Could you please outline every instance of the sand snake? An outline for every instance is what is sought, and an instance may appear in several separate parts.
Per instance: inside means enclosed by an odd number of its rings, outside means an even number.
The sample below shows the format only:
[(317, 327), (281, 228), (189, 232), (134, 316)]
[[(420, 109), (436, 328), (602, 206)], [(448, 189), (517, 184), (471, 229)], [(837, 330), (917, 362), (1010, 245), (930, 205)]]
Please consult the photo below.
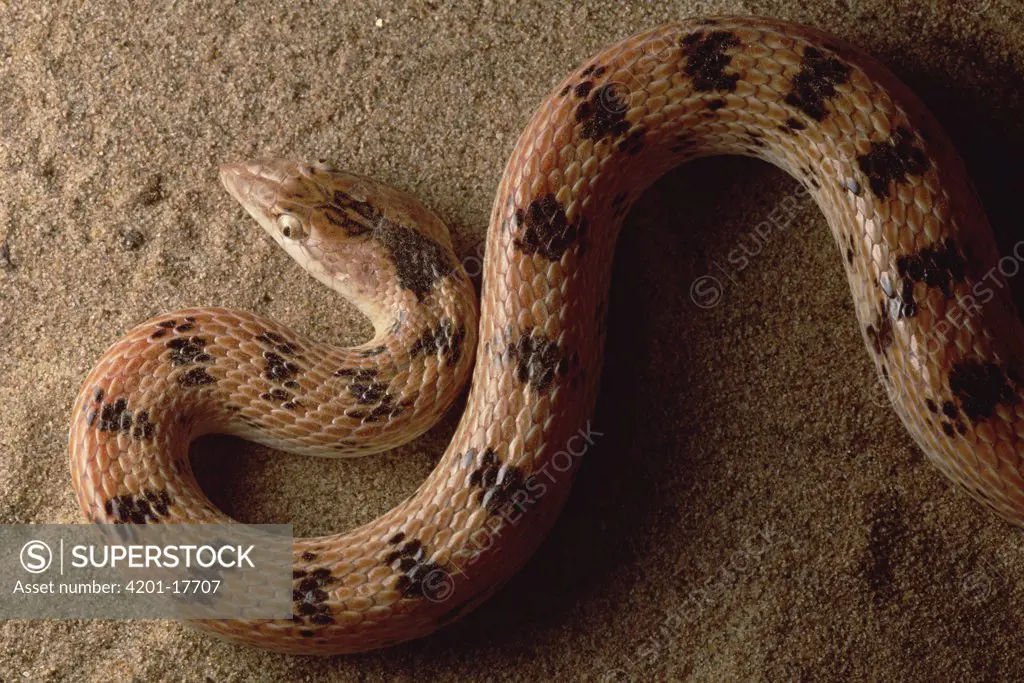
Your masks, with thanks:
[(430, 476), (409, 499), (369, 524), (338, 535), (295, 540), (292, 620), (204, 621), (198, 625), (233, 640), (289, 652), (357, 652), (422, 636), (464, 615), (491, 594), (528, 558), (557, 517), (581, 458), (568, 456), (572, 439), (587, 439), (588, 417), (596, 400), (613, 245), (629, 206), (655, 178), (686, 160), (714, 154), (741, 154), (768, 160), (802, 181), (826, 215), (844, 264), (865, 340), (899, 415), (924, 452), (948, 476), (1009, 520), (1020, 522), (1024, 508), (1021, 471), (1020, 323), (1007, 294), (987, 221), (949, 140), (916, 97), (875, 61), (850, 45), (812, 29), (758, 18), (714, 17), (668, 24), (613, 45), (575, 70), (542, 102), (514, 148), (498, 189), (488, 232), (479, 325), (473, 286), (452, 252), (447, 230), (435, 216), (404, 194), (320, 164), (270, 160), (222, 166), (221, 178), (232, 194), (306, 270), (350, 299), (375, 325), (375, 339), (350, 349), (322, 344), (257, 315), (204, 307), (162, 315), (135, 328), (109, 348), (85, 381), (73, 409), (70, 443), (71, 472), (81, 507), (92, 522), (227, 522), (198, 487), (188, 464), (188, 442), (204, 432), (230, 433), (288, 451), (319, 455), (355, 455), (390, 448), (422, 433), (453, 403), (475, 362), (468, 402), (452, 442)]

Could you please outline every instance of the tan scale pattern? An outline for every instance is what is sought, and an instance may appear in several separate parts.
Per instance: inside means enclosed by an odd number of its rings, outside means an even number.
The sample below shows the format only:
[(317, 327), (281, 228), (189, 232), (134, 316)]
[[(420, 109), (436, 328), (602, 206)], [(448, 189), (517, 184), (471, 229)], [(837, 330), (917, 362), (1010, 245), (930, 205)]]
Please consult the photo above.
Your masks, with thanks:
[[(1021, 483), (1020, 323), (1001, 286), (964, 319), (965, 302), (979, 300), (978, 283), (1001, 283), (995, 248), (981, 208), (944, 133), (917, 99), (876, 61), (841, 41), (804, 27), (753, 18), (718, 17), (665, 25), (609, 48), (574, 72), (542, 103), (514, 149), (499, 187), (489, 228), (476, 362), (468, 403), (453, 440), (433, 473), (411, 498), (370, 524), (343, 534), (295, 542), (297, 608), (295, 621), (207, 621), (198, 625), (233, 640), (289, 652), (355, 652), (422, 636), (467, 613), (512, 575), (544, 537), (566, 499), (579, 458), (562, 467), (568, 442), (585, 427), (597, 395), (612, 252), (618, 229), (631, 201), (666, 170), (693, 157), (738, 153), (766, 159), (802, 180), (825, 213), (846, 266), (859, 322), (897, 411), (926, 454), (942, 471), (1005, 517), (1019, 524), (1024, 506)], [(289, 450), (323, 454), (324, 443), (368, 435), (371, 451), (412, 437), (423, 425), (409, 416), (371, 427), (346, 421), (333, 365), (357, 362), (392, 377), (406, 371), (402, 393), (433, 418), (451, 403), (466, 367), (443, 368), (436, 357), (402, 371), (411, 340), (443, 316), (473, 321), (462, 271), (436, 284), (425, 302), (416, 302), (383, 276), (381, 307), (364, 304), (371, 317), (387, 308), (419, 321), (417, 332), (386, 335), (387, 354), (354, 360), (352, 351), (330, 348), (248, 314), (199, 309), (149, 321), (113, 346), (87, 380), (73, 412), (71, 470), (83, 510), (93, 519), (108, 519), (107, 500), (156, 488), (170, 492), (173, 502), (164, 521), (224, 521), (187, 473), (186, 443), (201, 431), (227, 431)], [(305, 352), (302, 391), (316, 397), (317, 411), (285, 412), (258, 399), (266, 391), (253, 338), (260, 328), (278, 332)], [(216, 383), (200, 388), (180, 388), (160, 346), (146, 342), (156, 322), (193, 315), (202, 334), (217, 339), (209, 348)], [(85, 421), (96, 386), (111, 396), (127, 396), (129, 406), (150, 404), (157, 437), (144, 447), (120, 433), (99, 432)], [(300, 206), (311, 201), (293, 179), (317, 176), (317, 169), (284, 161), (240, 166), (269, 185), (272, 194)], [(318, 624), (302, 614), (303, 578), (326, 568)], [(259, 220), (262, 208), (235, 185), (234, 193)], [(395, 272), (370, 239), (366, 257)], [(352, 178), (330, 180), (352, 195)], [(425, 231), (448, 248), (447, 236)], [(329, 268), (348, 268), (342, 255)], [(338, 288), (359, 303), (360, 293)]]

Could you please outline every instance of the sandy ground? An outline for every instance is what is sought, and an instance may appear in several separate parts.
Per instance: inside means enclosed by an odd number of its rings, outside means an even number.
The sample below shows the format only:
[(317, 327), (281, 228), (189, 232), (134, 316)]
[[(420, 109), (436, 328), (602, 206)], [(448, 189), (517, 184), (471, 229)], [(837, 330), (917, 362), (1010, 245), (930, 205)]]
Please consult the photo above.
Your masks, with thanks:
[[(286, 657), (229, 645), (170, 622), (0, 622), (0, 680), (19, 680), (694, 680), (1024, 680), (1018, 651), (1024, 616), (1024, 537), (971, 503), (928, 464), (884, 401), (864, 350), (834, 245), (816, 208), (804, 197), (790, 225), (758, 246), (750, 230), (797, 190), (796, 182), (762, 163), (719, 158), (678, 170), (652, 189), (631, 214), (617, 258), (605, 386), (593, 427), (604, 434), (589, 455), (568, 505), (550, 539), (512, 583), (476, 613), (434, 637), (383, 652), (336, 658)], [(1024, 13), (1014, 0), (893, 3), (881, 0), (615, 3), (479, 2), (463, 8), (444, 2), (247, 3), (213, 11), (188, 2), (155, 3), (145, 12), (115, 0), (77, 3), (6, 1), (0, 14), (0, 522), (72, 522), (80, 519), (69, 481), (66, 451), (68, 413), (79, 384), (99, 354), (127, 328), (155, 314), (192, 304), (251, 309), (340, 344), (364, 339), (370, 328), (348, 305), (305, 275), (242, 214), (216, 181), (218, 162), (264, 154), (324, 158), (418, 194), (447, 221), (471, 269), (503, 163), (533, 108), (561, 76), (603, 45), (670, 18), (715, 11), (772, 14), (829, 29), (879, 56), (928, 102), (964, 154), (1005, 248), (1019, 237), (1024, 145)], [(206, 439), (193, 454), (205, 488), (226, 510), (246, 521), (291, 522), (300, 535), (342, 530), (371, 519), (413, 491), (442, 451), (456, 421), (453, 415), (421, 442), (384, 457), (335, 463), (271, 453), (231, 439)], [(761, 253), (723, 282), (722, 301), (705, 311), (688, 296), (694, 278), (712, 272), (741, 243)]]

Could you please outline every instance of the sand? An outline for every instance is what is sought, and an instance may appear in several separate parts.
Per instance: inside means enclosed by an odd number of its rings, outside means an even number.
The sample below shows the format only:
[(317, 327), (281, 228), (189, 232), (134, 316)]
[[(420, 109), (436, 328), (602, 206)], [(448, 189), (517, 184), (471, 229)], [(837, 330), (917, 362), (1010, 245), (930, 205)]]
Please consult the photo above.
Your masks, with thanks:
[[(1024, 680), (1018, 652), (1024, 612), (1024, 538), (949, 485), (914, 446), (880, 391), (856, 324), (837, 252), (819, 212), (791, 178), (758, 161), (718, 158), (682, 168), (651, 189), (631, 214), (618, 252), (604, 390), (592, 427), (603, 434), (589, 453), (566, 509), (549, 539), (516, 579), (477, 612), (436, 636), (379, 653), (333, 658), (290, 657), (229, 645), (171, 622), (0, 622), (1, 680), (355, 681), (360, 680)], [(876, 54), (925, 99), (961, 149), (1006, 249), (1019, 237), (1024, 145), (1024, 13), (1013, 0), (894, 3), (884, 0), (702, 2), (472, 3), (252, 3), (213, 11), (188, 2), (153, 3), (148, 11), (114, 0), (73, 4), (7, 1), (0, 13), (0, 523), (80, 522), (68, 474), (66, 440), (69, 409), (82, 379), (105, 347), (133, 325), (161, 312), (194, 304), (250, 309), (339, 344), (365, 339), (370, 326), (275, 247), (218, 186), (217, 163), (264, 154), (327, 159), (417, 194), (450, 224), (458, 251), (472, 263), (506, 156), (535, 105), (564, 74), (603, 45), (664, 20), (710, 11), (760, 12), (829, 29)], [(248, 522), (290, 522), (301, 535), (343, 530), (371, 519), (412, 492), (438, 459), (458, 417), (453, 415), (423, 440), (384, 457), (332, 462), (272, 453), (230, 438), (208, 438), (195, 447), (194, 460), (206, 491), (228, 512)], [(689, 298), (693, 279), (714, 272), (740, 244), (759, 252), (743, 270), (724, 276), (721, 302), (704, 310)], [(791, 196), (796, 198), (793, 220), (755, 245), (752, 229)]]

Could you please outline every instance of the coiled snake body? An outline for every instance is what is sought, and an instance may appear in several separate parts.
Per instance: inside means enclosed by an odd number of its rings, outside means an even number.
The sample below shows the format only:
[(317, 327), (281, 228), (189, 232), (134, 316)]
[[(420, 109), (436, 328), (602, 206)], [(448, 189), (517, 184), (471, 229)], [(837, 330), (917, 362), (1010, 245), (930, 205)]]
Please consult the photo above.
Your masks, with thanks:
[(325, 166), (273, 160), (221, 167), (224, 185), (306, 270), (351, 299), (375, 323), (375, 340), (348, 350), (324, 345), (257, 315), (207, 307), (164, 315), (140, 325), (110, 347), (85, 381), (73, 409), (70, 448), (72, 479), (83, 511), (96, 522), (228, 522), (197, 487), (186, 455), (191, 438), (210, 431), (234, 434), (288, 451), (319, 455), (352, 455), (390, 448), (423, 433), (453, 402), (476, 360), (468, 402), (452, 442), (431, 475), (411, 498), (369, 524), (339, 535), (295, 540), (293, 619), (253, 621), (209, 620), (198, 625), (236, 641), (283, 651), (317, 653), (361, 651), (422, 636), (468, 613), (514, 573), (544, 537), (566, 498), (579, 458), (563, 459), (571, 439), (587, 438), (588, 417), (596, 400), (613, 245), (630, 203), (663, 172), (689, 159), (714, 154), (742, 154), (768, 160), (803, 181), (822, 209), (839, 246), (868, 348), (902, 420), (926, 454), (944, 473), (1003, 516), (1020, 524), (1024, 507), (1021, 470), (1020, 323), (995, 268), (998, 256), (985, 218), (951, 143), (915, 96), (866, 54), (816, 30), (758, 18), (715, 17), (665, 25), (612, 46), (578, 68), (544, 100), (517, 143), (501, 180), (489, 227), (479, 327), (472, 285), (451, 251), (448, 233), (435, 217), (405, 195)]

